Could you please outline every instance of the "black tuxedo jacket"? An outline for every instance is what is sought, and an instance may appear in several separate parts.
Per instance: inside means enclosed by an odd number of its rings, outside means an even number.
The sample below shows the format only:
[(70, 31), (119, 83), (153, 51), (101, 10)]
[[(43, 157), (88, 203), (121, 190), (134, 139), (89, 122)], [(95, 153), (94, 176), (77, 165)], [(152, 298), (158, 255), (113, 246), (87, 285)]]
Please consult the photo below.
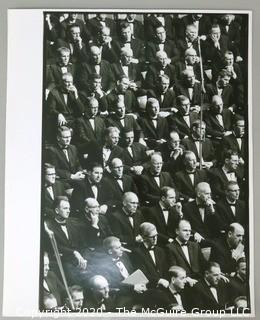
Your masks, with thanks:
[(69, 145), (67, 149), (69, 159), (69, 163), (68, 161), (65, 154), (58, 144), (57, 144), (47, 148), (46, 153), (46, 161), (54, 165), (56, 170), (57, 176), (61, 179), (71, 180), (70, 179), (71, 174), (75, 174), (77, 172), (82, 170), (79, 160), (78, 155), (77, 148), (73, 145)]
[(225, 306), (228, 302), (229, 301), (228, 292), (226, 285), (222, 282), (219, 283), (217, 287), (217, 291), (218, 301), (215, 299), (209, 287), (203, 278), (202, 280), (200, 280), (191, 288), (190, 293), (191, 294), (190, 299), (191, 308), (190, 309), (194, 308), (198, 308), (200, 310), (209, 310), (213, 311), (220, 310), (224, 310)]
[(195, 190), (196, 185), (201, 182), (208, 182), (208, 178), (206, 170), (202, 169), (203, 170), (196, 169), (194, 175), (194, 184), (192, 184), (191, 178), (190, 178), (188, 173), (184, 170), (180, 171), (175, 174), (175, 181), (177, 189), (184, 195), (184, 200), (189, 200), (187, 199), (191, 198), (195, 199), (196, 195)]
[(133, 156), (130, 154), (126, 147), (123, 148), (123, 153), (122, 158), (127, 175), (128, 174), (132, 173), (131, 172), (130, 170), (132, 166), (144, 165), (149, 159), (149, 158), (146, 153), (147, 147), (142, 144), (134, 141), (131, 147), (133, 155)]
[(185, 86), (182, 82), (179, 82), (174, 88), (176, 96), (183, 95), (189, 98), (191, 103), (191, 105), (198, 105), (200, 106), (202, 102), (201, 97), (201, 83), (197, 82), (195, 82), (193, 89), (193, 95), (191, 100), (190, 98), (188, 88), (189, 87)]
[(48, 286), (49, 290), (48, 292), (45, 288), (44, 286), (42, 290), (48, 294), (53, 294), (55, 297), (57, 301), (57, 305), (60, 306), (64, 305), (63, 304), (63, 300), (66, 294), (66, 292), (64, 286), (56, 275), (53, 271), (49, 271), (46, 278), (44, 278)]
[[(146, 48), (146, 56), (147, 60), (151, 63), (155, 63), (157, 62), (156, 55), (157, 52), (160, 51), (159, 43), (155, 42), (148, 42)], [(167, 54), (168, 58), (172, 60), (172, 62), (175, 61), (178, 56), (178, 52), (175, 44), (174, 41), (170, 40), (171, 39), (166, 39), (164, 45), (164, 50)]]
[(223, 138), (224, 136), (224, 132), (226, 131), (230, 131), (232, 128), (233, 113), (228, 109), (224, 109), (222, 113), (222, 115), (224, 127), (220, 124), (215, 115), (214, 116), (211, 112), (207, 111), (204, 113), (204, 120), (206, 124), (206, 133), (208, 137), (217, 138)]
[[(224, 108), (226, 108), (230, 107), (235, 103), (235, 99), (234, 95), (235, 95), (233, 88), (229, 83), (228, 85), (224, 87), (222, 92), (221, 97), (223, 101)], [(206, 92), (206, 101), (211, 104), (212, 98), (214, 95), (218, 95), (216, 84), (208, 84), (205, 86)]]
[(153, 89), (155, 90), (149, 90), (150, 95), (158, 100), (160, 104), (160, 110), (162, 111), (167, 110), (165, 111), (170, 111), (171, 108), (175, 107), (175, 94), (173, 90), (169, 90), (169, 88), (163, 95), (163, 100), (161, 93), (157, 91), (159, 90)]
[[(141, 74), (140, 69), (138, 64), (130, 63), (128, 66), (128, 77), (130, 81), (132, 81), (136, 82), (141, 80)], [(116, 62), (111, 65), (111, 67), (114, 77), (116, 81), (119, 80), (122, 75), (124, 75), (124, 72), (122, 66), (120, 62)]]
[(169, 238), (173, 238), (176, 236), (175, 231), (176, 228), (180, 219), (178, 214), (175, 210), (174, 208), (169, 209), (168, 212), (168, 220), (166, 224), (166, 222), (161, 208), (158, 204), (156, 206), (145, 209), (143, 213), (147, 221), (149, 221), (155, 225), (157, 229), (158, 235), (158, 241), (159, 245), (163, 246), (167, 244)]
[[(153, 14), (147, 17), (145, 15), (144, 19), (144, 23), (145, 29), (144, 28), (145, 34), (145, 38), (150, 41), (155, 41), (156, 28), (164, 25), (160, 22)], [(164, 19), (165, 23), (164, 27), (166, 31), (167, 37), (168, 38), (172, 40), (175, 40), (175, 26), (173, 18), (169, 15), (164, 15)]]
[(93, 131), (93, 129), (88, 118), (87, 117), (83, 117), (79, 118), (76, 120), (75, 131), (74, 140), (77, 145), (88, 143), (92, 141), (101, 144), (103, 139), (105, 128), (106, 128), (104, 120), (101, 117), (97, 116), (94, 119), (95, 128)]
[[(186, 69), (186, 65), (185, 61), (177, 61), (174, 65), (176, 74), (176, 78), (177, 82), (179, 82), (181, 81), (181, 77), (182, 71), (184, 71)], [(200, 69), (200, 65), (197, 63), (196, 62), (193, 66), (193, 70), (195, 75), (195, 78), (200, 81), (201, 79)], [(184, 52), (183, 55), (184, 57)]]
[(111, 203), (113, 207), (121, 206), (122, 202), (122, 198), (124, 193), (127, 192), (132, 192), (137, 193), (137, 188), (132, 177), (128, 175), (124, 174), (123, 173), (122, 179), (123, 189), (120, 187), (116, 179), (110, 174), (108, 174), (104, 179), (106, 180), (109, 190), (111, 194)]
[(169, 64), (163, 69), (161, 66), (156, 63), (154, 63), (148, 67), (148, 70), (146, 75), (144, 84), (145, 88), (155, 90), (156, 88), (156, 84), (158, 80), (160, 75), (163, 74), (167, 75), (169, 77), (170, 81), (169, 87), (171, 87), (174, 85), (176, 78), (175, 69), (173, 65)]
[(175, 239), (173, 242), (167, 245), (169, 261), (170, 261), (170, 265), (176, 265), (182, 267), (186, 272), (189, 277), (195, 278), (197, 279), (202, 277), (203, 273), (203, 269), (204, 267), (206, 262), (201, 252), (201, 249), (198, 243), (192, 241), (188, 241), (187, 244), (188, 252), (189, 254), (190, 264), (186, 258), (180, 245)]
[(154, 205), (156, 205), (159, 200), (160, 200), (160, 191), (162, 187), (167, 186), (174, 188), (175, 188), (175, 185), (169, 173), (167, 172), (163, 172), (159, 175), (160, 183), (160, 188), (157, 184), (154, 178), (148, 169), (147, 172), (142, 174), (140, 177), (138, 184), (140, 199), (143, 204)]
[[(101, 60), (100, 67), (100, 72), (102, 89), (105, 91), (111, 90), (115, 85), (115, 81), (111, 67), (110, 63), (104, 60)], [(79, 87), (80, 90), (84, 90), (88, 87), (89, 83), (89, 78), (90, 78), (92, 74), (96, 73), (94, 64), (89, 63), (82, 63), (79, 68), (78, 75), (77, 74)]]
[[(58, 86), (60, 85), (62, 81), (62, 77), (63, 73), (62, 74), (61, 66), (57, 63), (49, 65), (48, 65), (46, 69), (46, 76), (47, 88), (51, 90), (53, 87)], [(71, 74), (72, 74), (73, 78), (74, 78), (76, 71), (76, 65), (71, 63), (70, 62), (67, 66), (67, 72)]]
[[(185, 52), (189, 47), (186, 39), (184, 35), (184, 38), (176, 40), (176, 44), (179, 54), (180, 58), (181, 58), (185, 57)], [(199, 52), (198, 42), (196, 38), (192, 43), (192, 47), (196, 52), (198, 56)]]
[(242, 143), (241, 146), (241, 150), (239, 147), (239, 143), (238, 145), (237, 139), (234, 134), (232, 134), (223, 138), (223, 148), (227, 150), (232, 149), (230, 150), (237, 152), (244, 160), (245, 158), (246, 149), (245, 146), (245, 140), (243, 136), (241, 139)]
[[(194, 21), (192, 17), (192, 14), (188, 14), (180, 19), (178, 18), (177, 18), (175, 23), (176, 29), (176, 35), (178, 39), (182, 39), (186, 37), (185, 36), (186, 26), (194, 23)], [(204, 15), (200, 18), (199, 23), (199, 35), (207, 35), (209, 31), (212, 24), (211, 17), (207, 16), (208, 15)]]
[(160, 278), (167, 278), (168, 265), (168, 261), (165, 252), (161, 247), (155, 245), (154, 252), (156, 262), (155, 264), (149, 252), (145, 246), (142, 243), (140, 246), (133, 249), (132, 256), (132, 260), (135, 268), (141, 270), (145, 275), (149, 281), (148, 287), (153, 288), (151, 287), (156, 287), (158, 282)]
[[(71, 40), (67, 39), (57, 39), (57, 40), (55, 43), (55, 48), (56, 50), (60, 48), (61, 47), (65, 47), (69, 49), (70, 49), (71, 54), (71, 58), (70, 58), (72, 63), (79, 63), (87, 61), (88, 57), (86, 45), (82, 41), (82, 47), (80, 50), (78, 46), (71, 42)], [(71, 47), (73, 48), (73, 52), (71, 51)]]
[[(127, 90), (124, 95), (124, 101), (126, 109), (126, 113), (131, 113), (136, 111), (137, 109), (137, 100), (135, 95), (132, 90)], [(115, 112), (116, 102), (118, 98), (118, 94), (116, 90), (114, 89), (107, 95), (108, 109), (109, 112)]]
[(138, 234), (139, 236), (139, 229), (140, 225), (144, 222), (144, 219), (142, 215), (139, 211), (136, 212), (133, 217), (134, 226), (133, 228), (126, 214), (123, 210), (122, 208), (113, 212), (108, 216), (109, 220), (110, 226), (115, 236), (116, 236), (120, 239), (122, 243), (126, 243), (128, 247), (132, 247), (136, 245), (135, 239)]
[[(95, 39), (97, 35), (103, 27), (103, 26), (100, 21), (97, 17), (93, 17), (86, 22), (86, 26), (89, 30), (93, 38), (94, 39)], [(110, 33), (112, 37), (115, 35), (116, 35), (116, 26), (114, 20), (109, 18), (106, 18), (105, 21), (105, 25), (110, 28)]]
[(189, 221), (191, 225), (192, 231), (194, 233), (198, 232), (201, 236), (205, 238), (205, 241), (210, 240), (219, 234), (218, 226), (218, 222), (216, 214), (211, 214), (207, 212), (207, 209), (205, 209), (204, 222), (202, 221), (198, 206), (195, 199), (194, 201), (193, 201), (185, 204), (184, 203), (183, 210), (184, 218), (188, 220)]
[[(104, 91), (102, 91), (103, 95), (102, 96), (98, 93), (89, 89), (89, 87), (84, 88), (84, 91), (79, 91), (80, 98), (81, 100), (84, 105), (88, 105), (88, 98), (93, 97), (98, 100), (99, 106), (99, 111), (103, 111), (101, 112), (107, 111), (108, 107), (107, 97)], [(84, 106), (84, 113), (86, 109)]]
[[(138, 59), (141, 63), (145, 61), (145, 47), (143, 41), (140, 41), (142, 40), (132, 38), (130, 42), (130, 46), (133, 52), (133, 58)], [(125, 44), (126, 43), (119, 39), (118, 41), (115, 40), (112, 45), (113, 45), (115, 51), (118, 57), (118, 61), (119, 60), (121, 52), (121, 48), (124, 47)]]
[[(172, 307), (178, 305), (178, 300), (177, 302), (176, 298), (169, 289), (170, 288), (164, 289), (166, 288), (161, 288), (159, 292), (158, 290), (158, 302), (157, 306), (159, 307), (163, 307), (166, 310), (173, 310)], [(186, 311), (187, 311), (188, 305), (188, 297), (185, 289), (179, 292), (182, 304), (183, 309)]]
[[(181, 139), (182, 139), (186, 136), (190, 137), (191, 135), (191, 129), (186, 122), (180, 112), (176, 112), (176, 113), (167, 117), (168, 122), (169, 126), (170, 132), (174, 130), (175, 131), (177, 131)], [(195, 112), (191, 112), (189, 116), (190, 120), (190, 126), (196, 120), (198, 120), (199, 116), (199, 114)]]
[(230, 224), (236, 222), (240, 223), (242, 226), (246, 227), (248, 224), (248, 216), (246, 208), (245, 202), (241, 200), (237, 200), (235, 206), (235, 217), (234, 215), (230, 205), (229, 204), (226, 198), (223, 198), (216, 202), (216, 207), (220, 220), (221, 226), (221, 230), (227, 230)]
[[(213, 161), (214, 163), (215, 157), (215, 151), (212, 142), (208, 139), (206, 138), (202, 143), (202, 156), (205, 162), (206, 161)], [(198, 151), (196, 147), (195, 141), (191, 138), (185, 138), (181, 141), (184, 146), (186, 150), (188, 150), (193, 151), (196, 156), (198, 162), (199, 160), (199, 155)]]
[(235, 276), (230, 278), (229, 288), (230, 302), (232, 304), (233, 304), (235, 299), (240, 296), (248, 296), (249, 292), (248, 293), (249, 287), (246, 280), (244, 281), (239, 277), (236, 274)]
[[(183, 167), (183, 158), (181, 155), (175, 160), (172, 156), (171, 158), (171, 154), (173, 150), (168, 141), (159, 146), (157, 149), (162, 155), (164, 163), (163, 168), (163, 170), (168, 172), (173, 176), (175, 172), (180, 171)], [(185, 149), (184, 146), (180, 145), (184, 152)]]
[[(71, 199), (71, 204), (73, 212), (75, 215), (82, 214), (83, 211), (84, 213), (84, 200), (87, 198), (95, 198), (94, 194), (91, 187), (89, 180), (86, 178), (84, 180), (79, 182), (77, 186), (74, 188)], [(110, 201), (112, 200), (111, 196), (111, 192), (108, 185), (107, 181), (103, 178), (99, 184), (97, 185), (98, 191), (97, 200), (101, 206), (102, 205), (105, 204), (110, 205)]]
[[(54, 212), (53, 203), (54, 201), (47, 190), (47, 188), (48, 187), (44, 186), (44, 204), (43, 211), (44, 215), (50, 217), (54, 217)], [(54, 185), (52, 185), (53, 195), (54, 195), (54, 199), (58, 196), (66, 196), (64, 184), (61, 182), (56, 180)]]
[(241, 38), (241, 34), (240, 29), (241, 31), (241, 25), (236, 21), (232, 21), (229, 26), (229, 29), (227, 33), (227, 31), (224, 24), (220, 24), (221, 32), (221, 34), (225, 35), (228, 39), (228, 42), (229, 46), (232, 50), (235, 56), (235, 57), (239, 55), (241, 50), (240, 51), (241, 41), (240, 43)]
[(153, 149), (157, 147), (158, 147), (158, 142), (157, 144), (156, 140), (164, 139), (167, 140), (169, 136), (169, 132), (168, 125), (166, 118), (165, 118), (158, 116), (157, 121), (157, 128), (155, 128), (152, 119), (147, 116), (144, 117), (139, 119), (139, 123), (141, 128), (142, 128), (144, 136), (147, 140), (147, 144), (149, 148)]

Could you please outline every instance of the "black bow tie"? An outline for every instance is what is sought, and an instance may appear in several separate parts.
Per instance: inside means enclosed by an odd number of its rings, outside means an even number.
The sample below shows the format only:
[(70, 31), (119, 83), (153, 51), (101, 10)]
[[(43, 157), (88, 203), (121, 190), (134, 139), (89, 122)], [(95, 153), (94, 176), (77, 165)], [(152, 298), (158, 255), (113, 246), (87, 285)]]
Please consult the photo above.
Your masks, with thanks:
[(113, 177), (118, 181), (118, 180), (122, 181), (122, 178), (117, 177)]
[(187, 171), (186, 170), (187, 174), (191, 175), (189, 174), (193, 174), (194, 176), (195, 172), (196, 171), (189, 171), (191, 172)]
[(163, 212), (169, 212), (169, 210), (167, 209), (162, 209)]
[(150, 251), (154, 251), (155, 247), (153, 246), (147, 249)]
[(207, 207), (203, 204), (200, 204), (199, 203), (198, 208), (204, 208)]
[(98, 187), (98, 184), (94, 182), (95, 183), (90, 183), (92, 188), (93, 185), (94, 186)]
[(63, 222), (56, 222), (61, 226), (66, 226), (67, 225), (67, 221)]
[(152, 174), (153, 177), (160, 177), (160, 174)]
[(181, 246), (187, 246), (187, 242), (183, 242), (182, 244), (181, 242)]
[(234, 203), (229, 203), (229, 206), (236, 207), (236, 204)]

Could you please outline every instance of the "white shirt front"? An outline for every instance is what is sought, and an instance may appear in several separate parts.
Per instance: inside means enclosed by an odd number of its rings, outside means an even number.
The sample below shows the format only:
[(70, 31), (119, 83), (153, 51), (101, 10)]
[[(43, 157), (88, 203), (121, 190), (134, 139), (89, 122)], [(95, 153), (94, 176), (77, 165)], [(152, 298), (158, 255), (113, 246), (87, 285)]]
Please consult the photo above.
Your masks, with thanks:
[(192, 100), (193, 96), (193, 88), (188, 88), (188, 91), (190, 100)]
[(46, 188), (47, 190), (50, 195), (50, 196), (54, 201), (54, 196), (53, 187), (51, 186), (49, 186)]
[(60, 68), (62, 69), (61, 70), (62, 74), (64, 74), (68, 72), (68, 68), (64, 66)]
[(159, 51), (164, 51), (164, 43), (160, 43), (159, 46)]
[(69, 162), (68, 150), (67, 149), (63, 149), (63, 151), (65, 155), (68, 162)]
[(100, 74), (100, 65), (95, 65), (94, 69), (95, 67), (95, 72), (98, 74)]
[(89, 121), (91, 126), (93, 130), (94, 132), (95, 130), (95, 120), (92, 118), (90, 118)]
[(128, 77), (129, 75), (129, 67), (127, 66), (122, 66), (123, 71), (126, 76)]
[(184, 115), (183, 118), (189, 128), (190, 128), (190, 116), (188, 115)]
[(117, 262), (116, 263), (116, 264), (120, 272), (124, 279), (126, 279), (129, 275), (129, 274), (124, 264), (122, 263), (124, 262), (119, 261)]
[(227, 172), (225, 168), (226, 167), (222, 167), (222, 169), (228, 180), (229, 181), (237, 181), (237, 176), (236, 178), (235, 172)]
[(105, 168), (107, 162), (109, 158), (111, 153), (111, 149), (109, 149), (105, 147), (103, 147), (103, 152), (102, 150), (103, 154), (103, 162)]
[(127, 149), (131, 157), (133, 157), (133, 152), (131, 147), (127, 147)]
[(154, 176), (154, 179), (157, 185), (160, 187), (160, 177), (158, 176)]
[(91, 188), (94, 195), (94, 198), (97, 199), (98, 195), (98, 189), (96, 185), (92, 185)]
[(239, 148), (240, 151), (242, 147), (242, 139), (240, 138), (236, 138)]
[(224, 117), (220, 114), (217, 114), (216, 117), (217, 120), (222, 127), (224, 127), (223, 118)]
[(69, 239), (68, 230), (67, 232), (67, 227), (65, 225), (61, 225), (61, 228), (62, 230), (65, 234), (67, 238), (68, 239)]

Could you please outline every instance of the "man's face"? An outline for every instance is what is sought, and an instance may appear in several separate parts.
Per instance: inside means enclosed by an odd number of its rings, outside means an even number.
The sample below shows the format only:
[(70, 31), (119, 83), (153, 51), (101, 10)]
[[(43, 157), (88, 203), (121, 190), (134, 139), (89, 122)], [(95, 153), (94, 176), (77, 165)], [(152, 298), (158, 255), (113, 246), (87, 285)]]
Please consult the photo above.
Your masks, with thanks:
[(116, 146), (118, 144), (119, 140), (119, 133), (117, 132), (112, 132), (106, 137), (106, 141), (109, 146)]
[(183, 222), (180, 222), (178, 229), (176, 229), (176, 233), (178, 238), (181, 242), (186, 242), (190, 239), (191, 233), (191, 227), (189, 223), (185, 221), (181, 221)]
[(126, 92), (127, 88), (128, 89), (130, 81), (129, 83), (129, 79), (125, 78), (124, 78), (119, 82), (118, 87), (119, 92), (123, 93)]
[(78, 41), (80, 37), (80, 28), (78, 27), (75, 27), (71, 28), (70, 32), (72, 41), (74, 42), (78, 42)]
[(225, 87), (229, 84), (230, 80), (230, 77), (227, 75), (226, 75), (222, 77), (220, 76), (218, 79), (218, 85), (220, 88), (224, 88)]
[(205, 124), (201, 123), (203, 124), (196, 126), (193, 127), (193, 133), (196, 138), (200, 138), (203, 139), (205, 135), (206, 128)]
[(185, 286), (187, 280), (186, 279), (186, 272), (184, 271), (179, 271), (178, 276), (174, 278), (172, 278), (172, 279), (174, 286), (175, 287), (177, 291), (183, 290)]
[(181, 111), (183, 110), (184, 115), (188, 115), (190, 112), (190, 103), (189, 99), (182, 101), (181, 106), (179, 106), (183, 109)]
[(65, 51), (61, 51), (59, 59), (59, 63), (60, 63), (65, 66), (67, 66), (69, 62), (70, 57), (70, 53)]
[(49, 270), (49, 258), (46, 256), (44, 256), (44, 267), (43, 274), (44, 278), (46, 278)]
[(83, 297), (83, 292), (77, 291), (73, 291), (75, 292), (72, 292), (71, 296), (73, 303), (75, 309), (81, 309), (83, 305), (84, 295)]
[(185, 77), (185, 81), (188, 87), (194, 87), (195, 83), (195, 76), (193, 71), (189, 70), (189, 71)]
[(191, 26), (187, 28), (186, 32), (186, 36), (190, 42), (193, 42), (198, 36), (198, 32), (196, 27), (191, 27)]
[(174, 190), (172, 189), (171, 189), (168, 191), (166, 196), (162, 198), (162, 200), (166, 208), (171, 208), (175, 205), (176, 201), (176, 194)]
[(156, 174), (160, 174), (162, 169), (163, 164), (162, 157), (160, 156), (156, 156), (151, 159), (151, 166), (152, 172)]
[(169, 62), (168, 63), (168, 58), (166, 53), (162, 53), (160, 54), (156, 57), (159, 64), (162, 68), (165, 68), (167, 66)]
[(97, 115), (98, 111), (98, 106), (99, 108), (98, 103), (98, 101), (95, 101), (91, 102), (91, 103), (89, 107), (90, 116), (93, 117), (95, 117)]
[(123, 164), (121, 160), (119, 159), (115, 160), (114, 160), (112, 165), (111, 168), (112, 173), (115, 177), (122, 178), (123, 174)]
[(94, 216), (98, 216), (100, 213), (100, 206), (97, 200), (89, 201), (89, 203), (87, 205), (85, 209), (86, 214), (89, 218), (92, 214)]
[(237, 246), (241, 243), (242, 243), (244, 235), (244, 229), (241, 227), (237, 228), (234, 228), (236, 229), (232, 232), (231, 230), (228, 234), (229, 243), (231, 246), (231, 248), (237, 248)]
[(233, 171), (237, 170), (239, 163), (239, 159), (238, 155), (232, 155), (230, 159), (226, 159), (226, 164), (228, 168), (229, 169)]
[(231, 23), (233, 18), (231, 14), (226, 14), (223, 16), (223, 20), (225, 24), (230, 25), (230, 23)]
[(118, 257), (122, 257), (123, 253), (121, 242), (118, 240), (119, 241), (114, 241), (111, 246), (111, 250), (110, 248), (112, 256), (116, 258)]
[(158, 27), (156, 30), (156, 36), (159, 42), (160, 43), (164, 43), (166, 39), (166, 33), (164, 28), (162, 27)]
[(107, 42), (108, 40), (109, 38), (110, 40), (110, 30), (106, 28), (102, 29), (100, 36), (101, 43), (103, 43), (103, 44)]
[(213, 114), (221, 114), (223, 110), (223, 101), (221, 97), (215, 97), (212, 102), (211, 111), (212, 109)]
[(153, 102), (153, 103), (149, 105), (149, 107), (148, 112), (151, 117), (154, 118), (158, 116), (160, 110), (159, 103), (157, 102)]
[(226, 67), (227, 66), (233, 66), (234, 61), (234, 57), (233, 54), (225, 54), (224, 59)]
[(189, 65), (193, 65), (195, 64), (197, 60), (197, 55), (195, 51), (194, 53), (190, 53), (186, 55), (185, 59)]
[(236, 137), (243, 137), (245, 132), (245, 121), (243, 120), (238, 120), (236, 123), (236, 125), (234, 129)]
[(117, 104), (116, 113), (119, 118), (124, 118), (125, 116), (125, 107), (124, 102), (121, 101)]
[(142, 236), (144, 241), (148, 247), (149, 248), (151, 248), (157, 245), (158, 234), (156, 228), (154, 228), (154, 229), (150, 231), (147, 235), (143, 236)]
[(75, 21), (77, 18), (77, 14), (74, 13), (70, 13), (69, 15), (69, 19), (73, 21)]
[(121, 33), (122, 38), (125, 42), (129, 42), (131, 41), (131, 37), (132, 35), (130, 26), (126, 28), (123, 28), (121, 31)]
[(164, 93), (168, 90), (169, 86), (169, 79), (163, 78), (162, 77), (159, 84), (159, 88), (162, 92), (163, 93)]
[(247, 268), (246, 262), (240, 262), (238, 266), (238, 270), (237, 271), (239, 275), (243, 278), (246, 278), (246, 274)]
[(101, 50), (99, 48), (95, 48), (91, 50), (91, 59), (93, 64), (96, 65), (100, 64), (101, 62)]
[(227, 192), (226, 190), (226, 195), (228, 199), (232, 202), (237, 201), (239, 198), (240, 193), (240, 189), (238, 185), (236, 184), (229, 186)]
[(126, 199), (124, 200), (123, 205), (127, 213), (132, 216), (133, 215), (136, 213), (139, 203), (137, 196), (133, 195), (131, 196), (130, 196)]
[(45, 182), (48, 186), (53, 185), (54, 185), (56, 177), (56, 173), (55, 168), (47, 168), (45, 174)]
[(62, 200), (59, 205), (58, 208), (55, 209), (57, 214), (58, 214), (61, 218), (68, 219), (70, 214), (70, 205), (68, 201)]
[(185, 167), (187, 170), (194, 171), (196, 168), (196, 164), (197, 162), (196, 157), (194, 153), (190, 153), (185, 156)]
[(96, 92), (97, 90), (101, 89), (102, 85), (101, 84), (101, 80), (100, 78), (96, 78), (90, 83), (90, 88), (91, 86), (92, 90)]
[(132, 131), (125, 133), (125, 141), (127, 146), (131, 146), (133, 144), (134, 140), (134, 132)]
[(137, 14), (127, 14), (127, 17), (129, 21), (133, 21), (135, 19), (136, 15)]
[(109, 297), (109, 285), (105, 278), (103, 281), (99, 281), (99, 284), (98, 282), (93, 290), (95, 294), (100, 300), (104, 299), (108, 299)]
[(124, 65), (130, 65), (130, 64), (132, 60), (133, 56), (132, 52), (127, 52), (121, 55), (121, 60)]
[(213, 266), (212, 268), (211, 266), (211, 270), (206, 272), (206, 278), (209, 283), (213, 286), (217, 286), (220, 280), (221, 271), (219, 267), (217, 267)]
[(201, 202), (205, 204), (206, 202), (207, 204), (207, 201), (211, 199), (211, 190), (209, 185), (205, 185), (198, 193), (197, 196), (201, 201)]
[(62, 85), (64, 90), (68, 92), (70, 88), (73, 84), (73, 77), (68, 75), (66, 77), (65, 75), (62, 79)]
[(176, 133), (173, 134), (173, 132), (170, 136), (170, 138), (169, 142), (172, 148), (175, 149), (179, 148), (180, 144), (180, 139), (178, 134)]
[(215, 27), (211, 29), (211, 34), (212, 38), (216, 39), (218, 41), (220, 38), (221, 32), (219, 27)]
[(99, 20), (104, 22), (106, 18), (106, 14), (97, 14), (97, 17)]
[(66, 148), (67, 147), (70, 145), (71, 139), (71, 134), (70, 130), (64, 130), (66, 131), (62, 131), (57, 137), (58, 141), (61, 146)]
[(103, 176), (103, 168), (99, 167), (94, 167), (92, 171), (90, 172), (89, 173), (89, 178), (91, 182), (95, 183), (99, 183), (101, 180)]

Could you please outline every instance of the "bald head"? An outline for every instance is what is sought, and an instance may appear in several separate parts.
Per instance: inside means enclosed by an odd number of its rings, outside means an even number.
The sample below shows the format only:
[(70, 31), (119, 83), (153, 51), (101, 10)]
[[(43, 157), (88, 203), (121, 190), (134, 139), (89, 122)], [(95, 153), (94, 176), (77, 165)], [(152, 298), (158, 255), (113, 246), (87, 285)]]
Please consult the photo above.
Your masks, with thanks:
[(101, 50), (100, 48), (96, 46), (92, 46), (90, 49), (91, 59), (92, 63), (95, 64), (100, 64), (101, 60)]
[(216, 114), (221, 114), (223, 110), (223, 101), (221, 97), (217, 95), (214, 95), (212, 98), (211, 111)]
[(151, 237), (149, 236), (157, 235), (157, 230), (154, 224), (147, 222), (145, 222), (140, 225), (140, 234), (144, 237)]
[(238, 223), (231, 223), (228, 229), (227, 240), (231, 248), (233, 249), (237, 248), (238, 245), (242, 243), (244, 236), (244, 230), (243, 226)]
[(100, 275), (95, 275), (89, 280), (91, 291), (98, 301), (109, 298), (109, 286), (108, 282), (105, 277), (104, 277)]
[(123, 207), (127, 215), (132, 216), (136, 213), (139, 203), (139, 202), (138, 198), (136, 194), (132, 192), (126, 192), (123, 196), (123, 201), (122, 199), (123, 205)]
[(196, 196), (200, 203), (206, 204), (209, 199), (211, 199), (211, 189), (209, 184), (205, 182), (200, 182), (202, 183), (197, 184), (196, 189)]

